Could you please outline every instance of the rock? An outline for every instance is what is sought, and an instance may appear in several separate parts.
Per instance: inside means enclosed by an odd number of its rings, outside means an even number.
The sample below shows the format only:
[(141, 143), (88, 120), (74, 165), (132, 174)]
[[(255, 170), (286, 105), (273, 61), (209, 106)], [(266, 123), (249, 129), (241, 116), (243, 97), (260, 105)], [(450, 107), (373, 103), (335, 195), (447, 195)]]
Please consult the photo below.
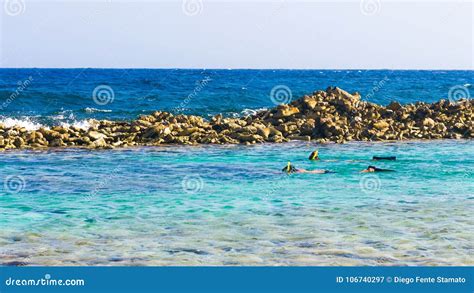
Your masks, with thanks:
[(103, 137), (100, 138), (90, 143), (89, 146), (91, 148), (104, 148), (108, 146)]
[(384, 120), (380, 120), (382, 121), (379, 121), (375, 123), (373, 123), (374, 128), (378, 129), (379, 130), (384, 130), (388, 128), (389, 128), (389, 123), (388, 123)]
[(151, 138), (151, 139), (163, 137), (168, 135), (171, 134), (171, 129), (161, 124), (153, 126), (152, 126), (146, 129), (146, 130), (143, 135), (143, 138), (147, 139)]
[(90, 131), (89, 130), (88, 135), (92, 140), (97, 140), (101, 138), (105, 138), (108, 137), (104, 134), (97, 131)]
[(214, 124), (220, 124), (221, 122), (223, 117), (222, 114), (218, 114), (214, 116), (211, 120)]
[(229, 129), (234, 130), (240, 129), (242, 126), (234, 122), (229, 122), (225, 124)]
[(262, 141), (262, 137), (258, 135), (254, 134), (245, 134), (239, 133), (236, 137), (239, 141), (243, 142)]
[(15, 137), (14, 142), (13, 140), (13, 145), (17, 148), (21, 148), (25, 143), (23, 139), (20, 137)]
[(50, 148), (51, 147), (62, 147), (66, 145), (61, 138), (57, 138), (53, 140), (49, 143)]
[(293, 106), (289, 105), (281, 105), (279, 106), (278, 106), (276, 114), (273, 116), (276, 118), (283, 118), (291, 116), (300, 112), (299, 109)]
[(387, 106), (387, 109), (394, 111), (395, 111), (395, 112), (400, 110), (401, 108), (402, 110), (402, 105), (400, 103), (393, 101)]
[(194, 133), (199, 131), (199, 128), (197, 127), (190, 127), (192, 128), (187, 128), (182, 130), (179, 134), (181, 136), (185, 136), (190, 135)]
[(248, 125), (244, 127), (239, 130), (244, 133), (256, 134), (257, 132), (257, 127), (250, 125)]
[(357, 93), (353, 95), (337, 87), (333, 88), (329, 87), (331, 88), (328, 88), (327, 92), (336, 96), (337, 98), (345, 100), (351, 103), (351, 104), (357, 102), (359, 99), (360, 101), (360, 95)]
[(289, 140), (294, 140), (309, 141), (311, 140), (311, 137), (309, 136), (305, 136), (293, 135), (288, 137)]
[(429, 128), (433, 128), (436, 124), (436, 123), (433, 119), (429, 118), (425, 118), (423, 121), (423, 126), (425, 126)]
[(271, 132), (270, 128), (266, 127), (264, 128), (257, 128), (257, 134), (261, 136), (265, 139), (268, 139), (269, 135), (270, 137)]
[(279, 136), (283, 137), (283, 136), (282, 132), (278, 130), (273, 127), (269, 127), (270, 136)]
[(303, 100), (304, 104), (305, 104), (306, 108), (313, 110), (317, 104), (317, 102), (315, 98), (314, 97), (306, 96), (305, 96)]
[(138, 132), (142, 129), (140, 127), (135, 125), (136, 126), (132, 126), (129, 128), (129, 132), (134, 133)]

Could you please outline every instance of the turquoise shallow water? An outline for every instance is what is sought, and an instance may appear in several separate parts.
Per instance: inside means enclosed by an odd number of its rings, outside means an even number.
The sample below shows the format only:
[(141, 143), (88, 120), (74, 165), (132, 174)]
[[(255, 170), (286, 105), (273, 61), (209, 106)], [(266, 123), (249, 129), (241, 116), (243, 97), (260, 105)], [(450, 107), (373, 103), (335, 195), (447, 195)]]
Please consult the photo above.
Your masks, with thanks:
[[(309, 162), (306, 157), (317, 145), (310, 143), (270, 144), (251, 146), (178, 146), (99, 151), (77, 150), (5, 152), (0, 157), (0, 175), (3, 181), (0, 194), (0, 262), (4, 264), (48, 265), (473, 265), (474, 239), (474, 146), (473, 140), (381, 143), (354, 143), (318, 146), (323, 162)], [(289, 159), (299, 168), (332, 170), (338, 173), (317, 175), (299, 174), (288, 176), (279, 172)], [(370, 164), (397, 170), (391, 173), (363, 174), (358, 172)], [(374, 155), (397, 155), (398, 161), (373, 163), (370, 159)]]

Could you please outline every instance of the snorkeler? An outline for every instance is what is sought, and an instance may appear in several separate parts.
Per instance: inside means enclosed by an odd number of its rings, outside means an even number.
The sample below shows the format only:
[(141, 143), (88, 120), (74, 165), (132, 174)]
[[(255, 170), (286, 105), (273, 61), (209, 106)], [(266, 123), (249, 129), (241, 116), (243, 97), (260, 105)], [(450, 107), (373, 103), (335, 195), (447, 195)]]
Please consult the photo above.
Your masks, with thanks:
[[(313, 151), (310, 155), (308, 159), (311, 161), (321, 161), (321, 159), (320, 159), (318, 150), (314, 150), (316, 151)], [(338, 160), (323, 160), (326, 162), (335, 162)]]
[(316, 150), (312, 152), (309, 157), (309, 160), (313, 161), (316, 160), (320, 160), (318, 150)]
[(368, 166), (367, 169), (362, 170), (361, 172), (367, 173), (368, 171), (368, 173), (375, 172), (394, 172), (394, 170), (386, 169), (376, 168), (378, 167), (372, 166)]
[(320, 174), (333, 173), (335, 173), (329, 170), (324, 170), (322, 169), (318, 170), (314, 170), (298, 169), (293, 165), (289, 162), (288, 162), (287, 166), (282, 169), (282, 171), (288, 173), (286, 174), (299, 173)]

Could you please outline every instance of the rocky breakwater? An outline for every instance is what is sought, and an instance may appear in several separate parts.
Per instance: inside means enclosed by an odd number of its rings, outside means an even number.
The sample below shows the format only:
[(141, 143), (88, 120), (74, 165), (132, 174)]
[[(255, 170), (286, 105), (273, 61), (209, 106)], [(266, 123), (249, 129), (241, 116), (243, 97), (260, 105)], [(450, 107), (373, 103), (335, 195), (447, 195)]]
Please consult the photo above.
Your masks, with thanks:
[(13, 149), (38, 149), (50, 147), (72, 147), (107, 148), (170, 144), (252, 144), (266, 142), (273, 142), (277, 143), (295, 140), (342, 143), (350, 140), (369, 141), (420, 139), (457, 139), (474, 137), (474, 117), (473, 110), (474, 100), (462, 100), (455, 102), (444, 100), (431, 104), (419, 102), (415, 104), (402, 105), (396, 102), (383, 106), (361, 100), (358, 93), (351, 94), (339, 88), (329, 88), (325, 91), (318, 91), (294, 101), (287, 105), (280, 105), (270, 110), (262, 111), (250, 116), (235, 118), (225, 118), (217, 114), (210, 121), (198, 116), (176, 115), (165, 112), (156, 112), (150, 115), (144, 115), (133, 121), (125, 121), (89, 120), (90, 128), (83, 129), (72, 126), (58, 126), (28, 131), (27, 129), (15, 126), (8, 128), (0, 124), (0, 150)]

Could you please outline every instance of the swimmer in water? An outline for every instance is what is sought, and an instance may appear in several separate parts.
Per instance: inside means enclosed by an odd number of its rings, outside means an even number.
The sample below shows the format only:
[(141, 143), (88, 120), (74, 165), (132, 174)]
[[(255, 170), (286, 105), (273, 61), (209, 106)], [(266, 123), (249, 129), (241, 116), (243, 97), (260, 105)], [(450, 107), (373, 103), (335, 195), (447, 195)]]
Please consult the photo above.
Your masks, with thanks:
[(316, 150), (312, 152), (309, 157), (309, 160), (313, 161), (318, 160), (320, 160), (319, 155), (319, 154), (318, 150)]
[(368, 166), (367, 169), (360, 171), (365, 173), (380, 172), (394, 172), (394, 170), (386, 169), (376, 168), (378, 167), (372, 166)]
[[(318, 150), (314, 150), (316, 151), (313, 151), (310, 155), (308, 159), (311, 161), (321, 161), (321, 159), (320, 159)], [(335, 162), (338, 160), (323, 160), (326, 162)]]
[(334, 173), (334, 172), (327, 170), (314, 170), (298, 169), (293, 165), (289, 162), (288, 162), (287, 166), (282, 169), (282, 171), (288, 173), (286, 174), (299, 173), (318, 174)]

